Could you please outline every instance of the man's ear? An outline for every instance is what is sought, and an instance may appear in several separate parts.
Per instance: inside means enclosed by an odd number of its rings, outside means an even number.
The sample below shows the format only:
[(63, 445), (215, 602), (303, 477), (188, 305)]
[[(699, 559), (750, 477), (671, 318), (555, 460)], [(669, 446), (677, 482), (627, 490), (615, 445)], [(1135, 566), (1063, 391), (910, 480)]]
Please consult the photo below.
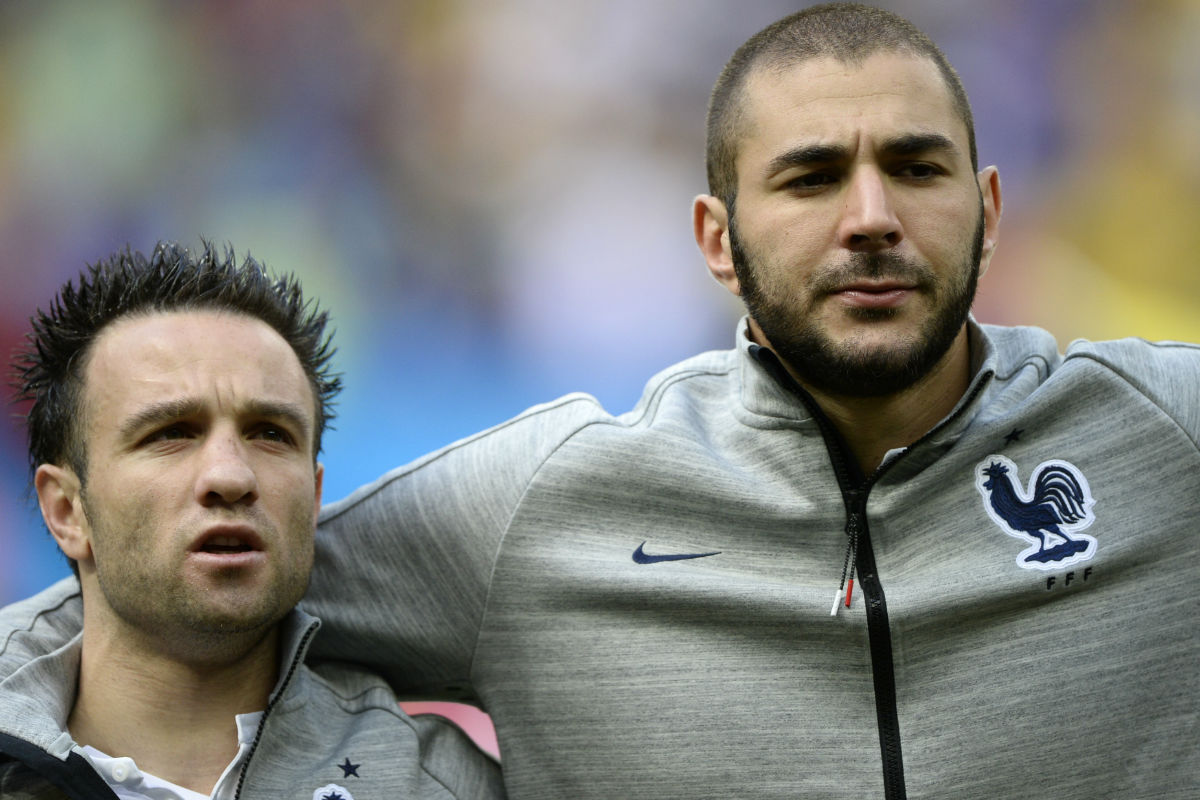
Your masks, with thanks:
[(34, 484), (43, 519), (64, 554), (77, 562), (89, 561), (92, 557), (89, 525), (82, 505), (81, 482), (72, 469), (49, 464), (41, 464), (35, 473)]
[(982, 199), (984, 220), (984, 237), (979, 270), (980, 278), (987, 270), (998, 243), (999, 225), (1002, 208), (1001, 186), (997, 167), (989, 166), (977, 174)]
[(322, 463), (317, 463), (314, 477), (315, 483), (314, 522), (319, 514), (321, 507), (323, 487), (323, 477), (324, 467)]
[(714, 278), (736, 296), (741, 296), (741, 289), (734, 269), (728, 229), (728, 216), (725, 204), (716, 197), (709, 195), (699, 195), (693, 201), (693, 223), (695, 240), (705, 259), (710, 272)]

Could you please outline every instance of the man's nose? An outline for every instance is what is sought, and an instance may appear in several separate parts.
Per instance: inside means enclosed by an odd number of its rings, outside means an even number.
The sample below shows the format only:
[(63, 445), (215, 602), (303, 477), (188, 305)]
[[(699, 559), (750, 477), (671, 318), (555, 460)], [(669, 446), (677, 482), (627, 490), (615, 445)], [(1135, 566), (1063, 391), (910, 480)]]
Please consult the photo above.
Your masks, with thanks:
[(205, 442), (200, 455), (201, 459), (196, 488), (197, 500), (203, 505), (223, 504), (232, 505), (253, 502), (258, 497), (257, 476), (249, 460), (245, 444), (238, 435), (230, 434), (213, 434)]
[(894, 247), (903, 239), (903, 232), (895, 207), (887, 176), (874, 167), (864, 166), (851, 173), (844, 195), (844, 203), (838, 234), (840, 244), (845, 248), (856, 251), (876, 251)]

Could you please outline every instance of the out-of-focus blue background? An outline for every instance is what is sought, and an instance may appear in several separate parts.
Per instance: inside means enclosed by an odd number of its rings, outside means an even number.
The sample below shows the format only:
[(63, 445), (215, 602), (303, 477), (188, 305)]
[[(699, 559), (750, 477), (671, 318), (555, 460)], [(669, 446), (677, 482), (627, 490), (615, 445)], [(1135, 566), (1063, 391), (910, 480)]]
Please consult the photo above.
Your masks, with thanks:
[[(85, 265), (127, 244), (145, 251), (161, 238), (196, 246), (201, 235), (252, 253), (275, 269), (295, 271), (336, 318), (346, 389), (326, 445), (327, 498), (334, 499), (391, 467), (569, 390), (588, 390), (616, 412), (630, 407), (648, 375), (693, 352), (729, 346), (739, 307), (708, 275), (690, 237), (689, 200), (704, 189), (703, 122), (707, 93), (725, 59), (751, 33), (802, 4), (762, 0), (108, 0), (102, 3), (6, 0), (0, 9), (0, 352), (18, 345), (30, 313)], [(975, 309), (984, 321), (1041, 324), (1065, 342), (1078, 336), (1200, 339), (1200, 4), (1192, 0), (896, 0), (886, 3), (931, 33), (958, 67), (974, 104), (982, 163), (1000, 165), (1006, 199), (1001, 245)], [(26, 499), (23, 433), (9, 414), (0, 428), (0, 604), (30, 594), (68, 572)]]

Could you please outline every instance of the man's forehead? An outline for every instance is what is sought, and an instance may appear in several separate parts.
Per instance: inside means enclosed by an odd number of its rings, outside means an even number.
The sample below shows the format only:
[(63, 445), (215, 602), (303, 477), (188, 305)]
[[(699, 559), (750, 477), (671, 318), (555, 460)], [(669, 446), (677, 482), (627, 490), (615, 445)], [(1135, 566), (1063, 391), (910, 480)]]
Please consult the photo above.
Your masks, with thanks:
[(953, 93), (933, 59), (921, 55), (886, 50), (873, 53), (860, 60), (844, 60), (830, 56), (819, 56), (784, 64), (758, 66), (748, 75), (743, 98), (741, 144), (754, 143), (759, 139), (777, 139), (783, 136), (828, 137), (858, 127), (868, 132), (894, 126), (893, 133), (941, 131), (967, 151), (967, 125), (955, 107)]
[(309, 380), (290, 345), (271, 327), (254, 316), (217, 311), (181, 310), (132, 315), (116, 320), (99, 333), (91, 349), (84, 370), (84, 394), (90, 400), (103, 400), (107, 394), (133, 402), (156, 400), (182, 392), (235, 389), (247, 399), (298, 402), (315, 411), (315, 399)]
[(951, 91), (934, 59), (925, 54), (893, 49), (880, 49), (854, 57), (845, 58), (830, 54), (821, 54), (804, 57), (785, 58), (759, 63), (750, 68), (746, 77), (747, 94), (753, 94), (756, 87), (769, 86), (784, 83), (814, 84), (826, 81), (864, 79), (870, 84), (885, 90), (903, 78), (919, 75), (927, 81), (939, 84), (949, 102)]

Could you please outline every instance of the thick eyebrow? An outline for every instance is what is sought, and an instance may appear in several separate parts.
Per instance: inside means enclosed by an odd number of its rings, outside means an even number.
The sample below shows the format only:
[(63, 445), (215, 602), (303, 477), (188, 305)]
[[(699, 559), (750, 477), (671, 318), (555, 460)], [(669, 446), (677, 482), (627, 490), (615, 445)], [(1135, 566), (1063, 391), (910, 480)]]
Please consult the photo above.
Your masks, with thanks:
[(913, 133), (896, 137), (885, 141), (880, 149), (882, 153), (892, 156), (914, 156), (936, 152), (942, 152), (956, 156), (960, 154), (959, 149), (948, 136), (937, 133)]
[[(205, 405), (201, 400), (193, 398), (182, 398), (150, 404), (125, 420), (118, 431), (121, 438), (128, 440), (136, 437), (140, 431), (202, 414)], [(256, 400), (250, 402), (243, 411), (244, 415), (256, 418), (279, 420), (298, 431), (306, 438), (311, 439), (312, 426), (304, 409), (296, 404)]]
[(264, 401), (251, 401), (246, 409), (248, 415), (258, 418), (282, 421), (299, 433), (307, 440), (311, 440), (313, 432), (309, 414), (300, 405), (291, 403)]
[(795, 147), (776, 156), (766, 165), (765, 173), (769, 176), (777, 174), (787, 169), (799, 167), (808, 167), (845, 160), (849, 155), (849, 150), (845, 146), (830, 144), (812, 144)]
[[(775, 156), (767, 165), (765, 171), (767, 176), (775, 175), (787, 169), (831, 164), (844, 161), (850, 157), (850, 149), (843, 145), (818, 143), (798, 146)], [(933, 152), (943, 152), (957, 156), (960, 151), (950, 138), (938, 133), (912, 133), (894, 137), (883, 142), (879, 152), (890, 157), (910, 157)]]
[(145, 406), (123, 421), (119, 429), (120, 438), (126, 440), (135, 438), (142, 430), (164, 424), (168, 422), (198, 415), (203, 407), (199, 400), (186, 398), (155, 403)]

